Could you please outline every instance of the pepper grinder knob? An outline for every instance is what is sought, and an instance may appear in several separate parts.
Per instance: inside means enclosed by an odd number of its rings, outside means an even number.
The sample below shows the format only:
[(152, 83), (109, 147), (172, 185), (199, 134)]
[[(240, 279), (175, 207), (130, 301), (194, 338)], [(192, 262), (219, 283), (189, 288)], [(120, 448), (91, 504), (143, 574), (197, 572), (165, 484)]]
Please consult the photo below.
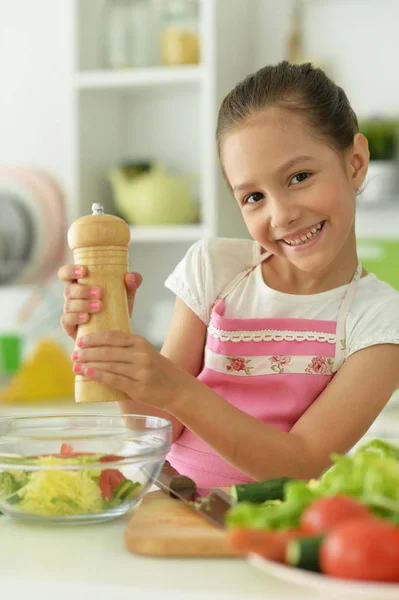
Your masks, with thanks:
[[(68, 246), (73, 252), (74, 264), (87, 267), (87, 276), (78, 279), (78, 283), (85, 284), (92, 288), (102, 287), (102, 310), (97, 313), (92, 313), (88, 322), (78, 326), (76, 340), (91, 333), (115, 330), (131, 333), (131, 328), (124, 277), (128, 270), (128, 249), (130, 241), (130, 230), (127, 224), (121, 218), (104, 213), (103, 205), (95, 202), (92, 206), (92, 214), (77, 219), (70, 227), (68, 231)], [(128, 399), (127, 395), (77, 373), (75, 377), (75, 402), (80, 403), (109, 402), (122, 402)], [(76, 344), (75, 350), (80, 351)]]

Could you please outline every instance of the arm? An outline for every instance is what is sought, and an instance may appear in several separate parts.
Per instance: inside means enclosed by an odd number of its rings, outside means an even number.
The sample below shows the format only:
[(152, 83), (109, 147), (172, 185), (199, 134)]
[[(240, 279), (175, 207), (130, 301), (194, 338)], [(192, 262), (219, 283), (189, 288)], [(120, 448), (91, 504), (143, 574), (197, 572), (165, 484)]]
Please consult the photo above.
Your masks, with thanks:
[(318, 476), (330, 463), (329, 457), (332, 452), (345, 453), (358, 441), (371, 425), (399, 385), (399, 346), (386, 344), (370, 347), (355, 353), (347, 360), (321, 395), (298, 421), (288, 434), (259, 421), (230, 405), (213, 391), (197, 380), (183, 392), (171, 411), (182, 423), (200, 437), (229, 462), (251, 477), (259, 480), (283, 475), (305, 479)]
[[(202, 367), (206, 332), (206, 326), (184, 302), (177, 297), (174, 311), (168, 334), (162, 349), (161, 354), (167, 358), (194, 377), (198, 375)], [(184, 427), (178, 418), (165, 411), (134, 400), (129, 400), (118, 405), (122, 413), (147, 414), (168, 419), (172, 422), (173, 432), (173, 442), (179, 437)]]

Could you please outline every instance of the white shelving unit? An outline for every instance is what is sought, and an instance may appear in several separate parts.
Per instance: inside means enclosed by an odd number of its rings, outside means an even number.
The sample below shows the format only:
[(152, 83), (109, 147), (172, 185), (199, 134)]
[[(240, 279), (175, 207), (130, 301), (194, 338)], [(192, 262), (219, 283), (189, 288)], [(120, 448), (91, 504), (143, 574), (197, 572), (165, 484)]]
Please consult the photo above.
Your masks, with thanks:
[[(129, 268), (143, 273), (144, 283), (137, 297), (132, 326), (139, 333), (146, 336), (149, 322), (157, 319), (156, 308), (158, 304), (168, 302), (168, 310), (162, 310), (165, 319), (172, 310), (174, 300), (162, 284), (193, 242), (209, 235), (246, 235), (239, 212), (220, 175), (215, 140), (215, 129), (218, 107), (225, 94), (251, 70), (252, 49), (250, 33), (256, 19), (256, 12), (243, 0), (199, 0), (201, 60), (199, 65), (166, 68), (157, 63), (156, 56), (152, 66), (122, 71), (105, 70), (102, 60), (102, 41), (103, 13), (106, 0), (73, 0), (72, 34), (73, 62), (71, 77), (71, 111), (73, 127), (71, 143), (71, 175), (70, 188), (72, 192), (71, 220), (90, 211), (92, 202), (102, 202), (107, 212), (114, 212), (111, 187), (106, 172), (126, 161), (160, 162), (169, 170), (198, 181), (199, 222), (178, 226), (140, 227), (131, 225), (132, 239)], [(154, 14), (170, 0), (149, 0)], [(159, 327), (166, 329), (166, 323), (162, 322)]]
[(82, 90), (104, 90), (139, 87), (162, 86), (189, 83), (201, 83), (205, 72), (201, 66), (182, 66), (180, 67), (163, 67), (141, 68), (127, 72), (110, 72), (106, 70), (90, 71), (86, 72), (76, 73), (75, 80), (75, 87)]

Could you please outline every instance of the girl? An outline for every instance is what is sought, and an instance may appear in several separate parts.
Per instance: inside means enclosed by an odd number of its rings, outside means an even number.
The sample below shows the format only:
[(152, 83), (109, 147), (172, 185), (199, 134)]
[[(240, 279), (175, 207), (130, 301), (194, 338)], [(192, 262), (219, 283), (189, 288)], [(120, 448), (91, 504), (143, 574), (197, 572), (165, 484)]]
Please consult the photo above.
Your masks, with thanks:
[[(194, 244), (165, 284), (178, 296), (169, 333), (160, 354), (142, 337), (112, 331), (91, 335), (78, 340), (79, 351), (73, 355), (74, 371), (127, 393), (130, 399), (120, 410), (168, 417), (173, 423), (173, 445), (167, 460), (183, 474), (191, 476), (199, 486), (223, 486), (284, 475), (304, 479), (318, 476), (330, 463), (331, 452), (346, 453), (369, 428), (399, 385), (399, 293), (374, 275), (366, 273), (358, 262), (354, 229), (356, 195), (366, 175), (369, 158), (367, 139), (358, 132), (358, 122), (345, 94), (318, 68), (284, 62), (263, 68), (237, 85), (223, 101), (218, 117), (217, 136), (219, 154), (224, 177), (239, 206), (252, 239), (207, 239)], [(78, 323), (86, 322), (92, 313), (101, 310), (101, 290), (77, 284), (77, 279), (85, 274), (85, 267), (63, 266), (58, 274), (67, 283), (62, 326), (74, 338)], [(142, 277), (137, 273), (125, 277), (131, 307)]]

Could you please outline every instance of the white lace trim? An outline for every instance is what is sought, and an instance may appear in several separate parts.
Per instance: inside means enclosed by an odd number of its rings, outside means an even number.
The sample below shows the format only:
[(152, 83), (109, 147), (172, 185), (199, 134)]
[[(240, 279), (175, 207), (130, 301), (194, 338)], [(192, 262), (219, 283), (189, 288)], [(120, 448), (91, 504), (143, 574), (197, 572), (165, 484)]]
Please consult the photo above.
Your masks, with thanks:
[(268, 342), (273, 341), (294, 341), (301, 342), (305, 341), (314, 342), (326, 342), (332, 344), (336, 344), (336, 335), (330, 333), (310, 331), (278, 330), (240, 331), (242, 330), (231, 331), (218, 329), (211, 323), (208, 328), (209, 334), (223, 342), (259, 342), (264, 341)]
[(366, 338), (366, 339), (350, 347), (348, 352), (348, 356), (358, 351), (375, 345), (386, 344), (399, 344), (399, 334), (397, 330), (392, 329), (382, 336)]
[(332, 375), (335, 370), (334, 357), (306, 356), (285, 356), (281, 355), (253, 356), (227, 356), (219, 354), (207, 349), (205, 353), (205, 366), (210, 369), (227, 375), (244, 377), (251, 376), (292, 374)]

